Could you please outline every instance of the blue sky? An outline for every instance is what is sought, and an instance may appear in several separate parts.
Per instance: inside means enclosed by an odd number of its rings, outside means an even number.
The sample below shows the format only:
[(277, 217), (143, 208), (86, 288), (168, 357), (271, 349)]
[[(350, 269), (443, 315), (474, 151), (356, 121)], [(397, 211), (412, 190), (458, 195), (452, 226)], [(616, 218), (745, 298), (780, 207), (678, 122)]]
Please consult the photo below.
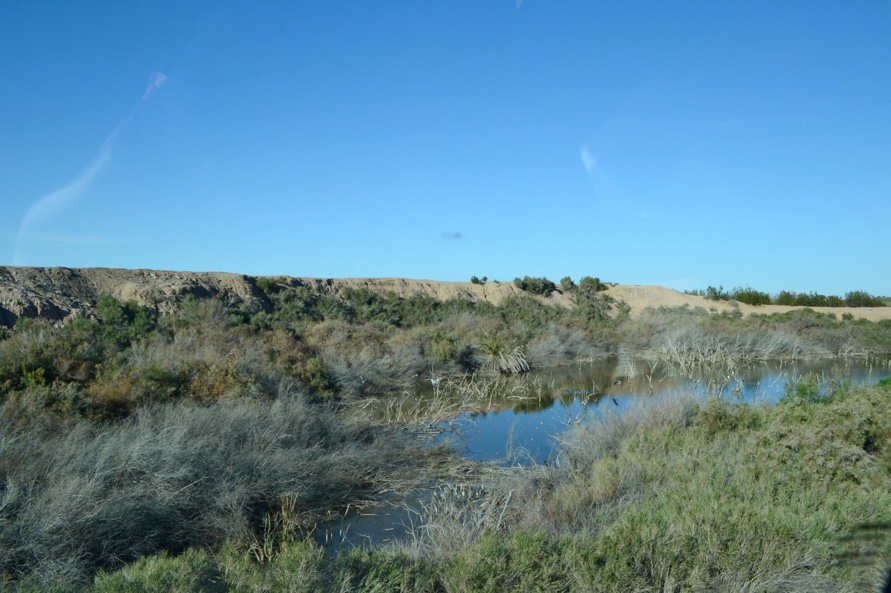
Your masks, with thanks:
[(891, 296), (891, 291), (891, 2), (556, 2), (539, 0), (420, 2), (31, 2), (8, 0), (0, 5), (0, 264), (171, 269), (321, 277), (402, 277), (465, 281), (474, 275), (509, 281), (516, 276), (596, 276), (607, 281), (689, 288), (724, 285), (841, 294), (851, 289)]

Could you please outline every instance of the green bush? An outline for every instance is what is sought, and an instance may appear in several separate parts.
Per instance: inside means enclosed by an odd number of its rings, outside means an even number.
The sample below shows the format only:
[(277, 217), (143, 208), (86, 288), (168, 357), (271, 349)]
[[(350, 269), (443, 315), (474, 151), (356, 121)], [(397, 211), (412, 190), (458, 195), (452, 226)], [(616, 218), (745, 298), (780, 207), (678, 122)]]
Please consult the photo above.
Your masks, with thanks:
[(712, 300), (730, 300), (730, 294), (723, 290), (723, 285), (716, 288), (712, 286), (708, 286), (706, 290), (706, 298)]
[[(768, 293), (758, 291), (748, 286), (744, 287), (736, 287), (728, 292), (723, 289), (723, 286), (716, 287), (710, 286), (705, 291), (704, 295), (707, 299), (714, 300), (733, 300), (752, 305), (762, 305), (771, 304), (771, 299)], [(703, 291), (697, 291), (701, 294)]]
[(104, 295), (99, 298), (97, 305), (97, 312), (105, 339), (109, 341), (118, 348), (122, 349), (153, 331), (156, 325), (156, 317), (148, 310), (131, 301), (123, 305), (116, 299), (110, 295)]
[(524, 276), (522, 279), (518, 277), (513, 281), (515, 285), (522, 290), (535, 294), (547, 297), (556, 290), (556, 285), (545, 277), (536, 277)]
[(884, 300), (878, 297), (875, 297), (864, 291), (852, 291), (845, 294), (845, 305), (849, 307), (881, 307), (885, 306)]
[(847, 292), (844, 299), (833, 295), (827, 296), (815, 292), (807, 293), (798, 293), (786, 291), (781, 291), (775, 300), (777, 305), (816, 307), (878, 307), (885, 306), (884, 300), (879, 297), (875, 297), (864, 291)]
[(287, 284), (287, 279), (283, 277), (257, 277), (255, 280), (255, 285), (268, 296), (272, 296), (280, 291)]
[(613, 299), (606, 294), (599, 294), (606, 290), (607, 286), (601, 283), (599, 279), (585, 276), (581, 279), (575, 291), (575, 297), (577, 305), (576, 314), (581, 316), (586, 320), (604, 321), (608, 319)]
[(748, 287), (742, 288), (738, 287), (733, 289), (730, 295), (732, 299), (748, 304), (757, 306), (760, 305), (767, 305), (771, 304), (771, 299), (769, 294), (765, 292), (761, 292), (747, 286)]
[(578, 289), (589, 292), (600, 292), (608, 289), (608, 285), (601, 282), (599, 278), (595, 277), (585, 276), (581, 278), (578, 284)]

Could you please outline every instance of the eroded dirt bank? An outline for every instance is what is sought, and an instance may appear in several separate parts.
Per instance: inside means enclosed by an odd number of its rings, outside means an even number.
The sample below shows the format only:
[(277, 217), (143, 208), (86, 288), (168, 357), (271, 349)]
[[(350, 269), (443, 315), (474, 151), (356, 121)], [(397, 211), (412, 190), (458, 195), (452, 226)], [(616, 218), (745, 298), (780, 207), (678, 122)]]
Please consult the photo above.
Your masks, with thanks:
[[(11, 327), (18, 317), (36, 317), (59, 321), (73, 314), (93, 316), (100, 295), (109, 294), (123, 302), (132, 301), (163, 314), (175, 311), (187, 296), (218, 298), (228, 305), (254, 312), (270, 309), (271, 303), (263, 291), (257, 288), (257, 276), (214, 272), (187, 272), (99, 268), (27, 267), (0, 266), (0, 325)], [(281, 276), (282, 283), (291, 287), (305, 286), (317, 294), (339, 295), (347, 288), (362, 288), (383, 294), (391, 292), (401, 297), (423, 294), (442, 301), (454, 297), (497, 304), (508, 296), (524, 293), (511, 282), (476, 284), (468, 282), (445, 282), (396, 278), (362, 278), (330, 279), (287, 277)], [(629, 306), (631, 317), (636, 317), (647, 307), (672, 307), (685, 305), (719, 311), (738, 309), (747, 315), (754, 312), (767, 314), (791, 310), (795, 307), (775, 306), (753, 306), (712, 301), (658, 286), (614, 285), (606, 293)], [(846, 309), (830, 308), (814, 308), (818, 311), (833, 313), (851, 312), (856, 317), (874, 320), (891, 318), (891, 307)], [(545, 300), (550, 303), (568, 307), (574, 306), (572, 296), (557, 291)]]

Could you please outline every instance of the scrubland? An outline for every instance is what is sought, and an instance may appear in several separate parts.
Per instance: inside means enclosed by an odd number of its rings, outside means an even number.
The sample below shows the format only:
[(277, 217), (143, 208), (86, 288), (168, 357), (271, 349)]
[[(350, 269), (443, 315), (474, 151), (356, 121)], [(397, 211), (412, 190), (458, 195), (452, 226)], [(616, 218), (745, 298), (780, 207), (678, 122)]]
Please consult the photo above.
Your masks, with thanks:
[[(491, 399), (502, 378), (532, 369), (608, 357), (620, 347), (682, 368), (731, 361), (864, 355), (891, 351), (891, 322), (868, 322), (801, 310), (779, 315), (710, 314), (703, 309), (653, 309), (633, 320), (593, 282), (571, 286), (579, 306), (566, 310), (530, 296), (508, 297), (500, 305), (347, 291), (341, 298), (317, 295), (272, 281), (259, 285), (276, 305), (271, 311), (248, 314), (215, 301), (190, 299), (174, 314), (165, 316), (104, 296), (95, 319), (72, 319), (59, 326), (27, 319), (0, 335), (0, 581), (11, 590), (400, 591), (716, 591), (865, 590), (891, 563), (884, 525), (891, 522), (888, 385), (851, 390), (847, 386), (796, 384), (780, 404), (771, 408), (683, 399), (618, 416), (592, 416), (567, 433), (558, 464), (486, 471), (423, 439), (410, 425), (423, 416), (420, 409), (387, 422), (350, 412), (368, 397), (400, 391), (409, 399), (420, 381)], [(390, 492), (433, 487), (410, 537), (400, 546), (326, 553), (310, 538), (317, 521)]]

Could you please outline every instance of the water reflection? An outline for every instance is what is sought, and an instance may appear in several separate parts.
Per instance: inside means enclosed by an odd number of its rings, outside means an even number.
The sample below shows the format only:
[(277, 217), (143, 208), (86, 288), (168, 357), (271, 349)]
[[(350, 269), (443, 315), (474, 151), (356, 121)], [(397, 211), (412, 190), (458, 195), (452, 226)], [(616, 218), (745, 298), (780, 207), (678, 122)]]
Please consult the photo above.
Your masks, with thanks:
[(452, 440), (470, 459), (508, 464), (552, 461), (559, 448), (559, 435), (571, 424), (600, 409), (626, 410), (642, 399), (651, 400), (683, 393), (692, 393), (704, 400), (712, 396), (752, 404), (774, 404), (784, 395), (787, 383), (794, 382), (811, 373), (856, 385), (873, 383), (891, 374), (888, 359), (787, 361), (695, 369), (683, 373), (664, 364), (657, 364), (620, 358), (601, 362), (539, 371), (534, 378), (547, 387), (546, 398), (517, 402), (504, 401), (486, 412), (468, 415), (469, 422)]

